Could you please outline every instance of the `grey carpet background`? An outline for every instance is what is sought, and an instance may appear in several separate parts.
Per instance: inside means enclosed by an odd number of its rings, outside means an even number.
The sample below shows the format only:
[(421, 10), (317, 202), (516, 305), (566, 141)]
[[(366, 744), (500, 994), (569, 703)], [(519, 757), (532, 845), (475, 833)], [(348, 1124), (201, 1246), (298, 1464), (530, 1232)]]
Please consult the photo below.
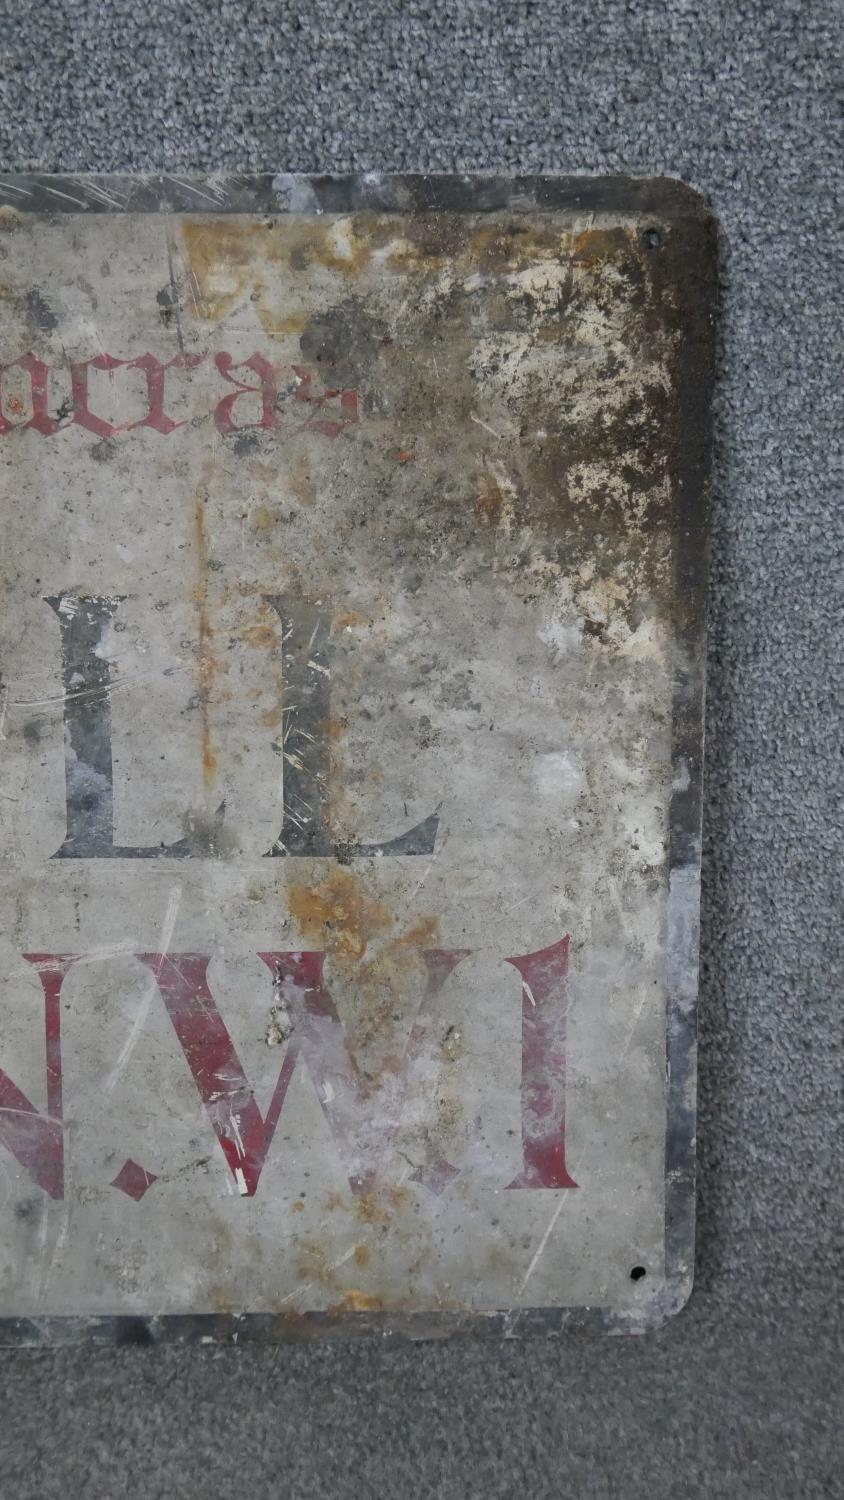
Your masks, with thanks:
[(725, 229), (710, 648), (700, 1084), (700, 1207), (697, 1290), (687, 1310), (660, 1334), (641, 1341), (281, 1348), (277, 1351), (72, 1350), (0, 1356), (0, 1495), (6, 1500), (124, 1496), (181, 1500), (220, 1494), (355, 1497), (672, 1497), (812, 1497), (844, 1494), (836, 1468), (836, 1304), (840, 1310), (840, 1243), (841, 913), (842, 506), (840, 429), (834, 407), (841, 376), (841, 10), (830, 0), (574, 0), (436, 0), (183, 3), (0, 2), (0, 168), (427, 169), (673, 173), (711, 194)]

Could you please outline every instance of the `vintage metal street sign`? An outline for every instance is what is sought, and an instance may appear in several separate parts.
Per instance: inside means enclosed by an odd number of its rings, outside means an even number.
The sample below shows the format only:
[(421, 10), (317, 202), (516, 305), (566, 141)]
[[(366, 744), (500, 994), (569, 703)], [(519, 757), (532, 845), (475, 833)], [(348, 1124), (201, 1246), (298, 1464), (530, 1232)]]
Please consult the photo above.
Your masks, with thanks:
[(617, 179), (159, 178), (18, 177), (0, 181), (1, 766), (0, 1307), (4, 1340), (282, 1337), (315, 1333), (644, 1329), (683, 1305), (691, 1281), (693, 1240), (694, 1064), (709, 426), (716, 233), (703, 201), (679, 183)]

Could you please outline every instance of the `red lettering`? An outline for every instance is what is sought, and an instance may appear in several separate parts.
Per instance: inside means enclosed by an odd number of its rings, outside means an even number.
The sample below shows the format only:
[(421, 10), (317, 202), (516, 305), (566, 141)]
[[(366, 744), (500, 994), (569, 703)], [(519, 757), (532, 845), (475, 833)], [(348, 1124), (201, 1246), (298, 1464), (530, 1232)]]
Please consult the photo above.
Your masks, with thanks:
[[(373, 1081), (358, 1066), (323, 975), (324, 953), (260, 953), (291, 1025), (277, 1082), (266, 1115), (262, 1116), (228, 1030), (207, 984), (207, 954), (136, 954), (152, 972), (232, 1175), (243, 1195), (254, 1196), (299, 1058), (307, 1067), (354, 1193), (373, 1189), (400, 1128), (414, 1066), (424, 1053), (430, 1005), (468, 950), (424, 950), (426, 981), (404, 1053), (385, 1064), (379, 1081)], [(576, 1188), (565, 1158), (566, 987), (569, 937), (545, 949), (507, 958), (522, 978), (522, 1171), (507, 1187), (527, 1189)], [(24, 954), (41, 978), (45, 1004), (46, 1113), (40, 1111), (0, 1068), (0, 1141), (51, 1197), (63, 1197), (64, 1159), (60, 996), (65, 975), (80, 955)], [(410, 1178), (439, 1195), (458, 1170), (431, 1147), (426, 1160), (416, 1167)], [(140, 1199), (156, 1177), (130, 1161), (112, 1184)]]
[(79, 955), (45, 954), (24, 954), (24, 958), (36, 967), (43, 987), (45, 1003), (45, 1048), (47, 1113), (43, 1115), (0, 1068), (0, 1141), (51, 1197), (61, 1200), (64, 1188), (64, 1147), (62, 1105), (61, 1017), (60, 998), (64, 977)]
[[(347, 1045), (343, 1027), (323, 978), (324, 953), (264, 953), (260, 956), (272, 972), (275, 991), (283, 997), (293, 1029), (266, 1117), (262, 1116), (229, 1033), (207, 984), (208, 956), (199, 954), (137, 955), (152, 971), (232, 1175), (244, 1197), (255, 1193), (297, 1062), (301, 1055), (309, 1071), (354, 1193), (372, 1189), (380, 1166), (400, 1125), (408, 1071), (419, 1054), (426, 1034), (424, 1011), (466, 950), (430, 950), (423, 954), (428, 980), (405, 1053), (383, 1085), (374, 1085), (363, 1075)], [(457, 1169), (431, 1152), (431, 1159), (416, 1169), (414, 1180), (439, 1193)]]
[(358, 421), (358, 392), (354, 389), (326, 388), (319, 392), (312, 391), (312, 373), (305, 366), (293, 365), (293, 370), (298, 382), (295, 397), (296, 401), (314, 403), (321, 412), (328, 402), (339, 398), (339, 415), (332, 417), (313, 414), (296, 430), (301, 431), (309, 430), (317, 431), (331, 438), (337, 437), (344, 428)]
[(565, 937), (557, 943), (531, 954), (510, 957), (505, 960), (518, 970), (522, 978), (522, 1132), (523, 1170), (508, 1188), (573, 1188), (577, 1185), (568, 1173), (565, 1156), (565, 1096), (567, 1007), (566, 982), (568, 963), (569, 938)]
[(85, 427), (99, 437), (103, 438), (113, 435), (119, 428), (100, 418), (90, 410), (89, 379), (89, 367), (108, 372), (110, 376), (114, 370), (130, 363), (104, 353), (84, 361), (71, 362), (71, 391), (74, 410), (72, 419), (75, 424)]
[(163, 364), (149, 352), (128, 363), (129, 368), (139, 368), (145, 372), (147, 385), (148, 412), (141, 420), (127, 425), (131, 428), (151, 427), (165, 436), (187, 423), (174, 421), (164, 412), (165, 377), (169, 368), (192, 369), (202, 363), (205, 355), (180, 354)]
[(57, 430), (58, 423), (48, 414), (48, 390), (49, 366), (30, 352), (13, 361), (0, 366), (0, 377), (3, 372), (17, 367), (26, 371), (30, 380), (32, 414), (27, 421), (11, 423), (5, 418), (0, 404), (0, 436), (14, 430), (24, 430), (32, 428), (44, 435), (50, 435)]
[[(257, 352), (247, 359), (235, 364), (230, 354), (222, 352), (214, 356), (214, 362), (218, 371), (236, 388), (234, 392), (221, 398), (214, 411), (214, 422), (220, 432), (228, 433), (258, 428), (273, 429), (278, 426), (276, 407), (278, 396), (278, 373), (275, 367)], [(262, 402), (262, 415), (258, 422), (246, 423), (237, 428), (232, 421), (232, 411), (235, 402), (246, 394), (260, 394)], [(256, 386), (243, 383), (232, 375), (232, 369), (251, 369), (259, 376), (260, 384)]]
[[(165, 410), (166, 372), (172, 368), (191, 370), (204, 362), (206, 355), (181, 353), (165, 363), (149, 352), (132, 359), (119, 359), (106, 353), (70, 363), (72, 423), (93, 432), (98, 438), (107, 438), (120, 431), (149, 427), (166, 436), (187, 423), (173, 420)], [(238, 362), (226, 351), (213, 356), (214, 367), (234, 389), (219, 399), (212, 413), (216, 428), (226, 434), (257, 429), (278, 430), (279, 369), (258, 352)], [(296, 384), (292, 399), (311, 408), (304, 422), (287, 430), (295, 432), (314, 431), (333, 439), (359, 420), (359, 393), (354, 388), (326, 387), (314, 389), (313, 372), (303, 365), (293, 365)], [(110, 377), (120, 368), (137, 369), (145, 374), (148, 409), (140, 420), (115, 425), (91, 410), (90, 369), (107, 372)], [(31, 427), (46, 436), (54, 434), (63, 423), (49, 415), (48, 403), (50, 367), (31, 352), (0, 366), (0, 378), (4, 371), (20, 368), (30, 376), (32, 413), (27, 420), (10, 421), (0, 404), (0, 436)], [(260, 397), (261, 413), (259, 420), (234, 424), (233, 415), (235, 402), (248, 395)], [(23, 403), (16, 397), (6, 397), (6, 409), (16, 416), (23, 412)], [(250, 384), (235, 375), (238, 370), (251, 370), (258, 378), (258, 384)]]

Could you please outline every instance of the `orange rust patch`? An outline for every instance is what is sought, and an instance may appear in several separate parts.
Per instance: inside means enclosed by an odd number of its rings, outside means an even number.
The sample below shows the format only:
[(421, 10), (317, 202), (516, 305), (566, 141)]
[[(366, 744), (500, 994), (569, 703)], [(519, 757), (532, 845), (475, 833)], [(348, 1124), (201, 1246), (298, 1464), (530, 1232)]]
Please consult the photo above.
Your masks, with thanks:
[(315, 495), (315, 486), (305, 457), (300, 454), (291, 463), (288, 473), (288, 481), (294, 497), (302, 506), (309, 507), (314, 503)]
[(320, 721), (319, 727), (322, 737), (331, 742), (337, 742), (342, 738), (348, 725), (347, 719), (341, 716), (330, 716)]
[(268, 485), (278, 485), (278, 470), (276, 465), (261, 459), (249, 459), (248, 464), (248, 470), (251, 477), (260, 483)]
[(555, 260), (571, 253), (571, 236), (564, 232), (534, 224), (520, 223), (504, 228), (499, 224), (492, 223), (479, 226), (470, 235), (468, 260), (473, 267), (488, 270), (503, 270), (522, 269), (538, 261)]
[(210, 725), (210, 699), (215, 668), (212, 647), (213, 633), (210, 621), (208, 594), (208, 546), (205, 525), (205, 507), (208, 497), (207, 480), (203, 479), (196, 490), (194, 508), (194, 536), (197, 559), (197, 581), (194, 593), (198, 622), (198, 648), (196, 662), (197, 683), (201, 720), (201, 754), (204, 783), (207, 791), (212, 784), (217, 764), (217, 758), (212, 745)]
[(490, 274), (518, 271), (539, 263), (564, 259), (574, 254), (599, 260), (618, 253), (621, 244), (617, 230), (589, 230), (577, 235), (521, 219), (505, 225), (498, 222), (479, 224), (467, 234), (450, 226), (446, 229), (441, 218), (419, 219), (407, 231), (408, 236), (395, 243), (385, 262), (392, 271), (426, 275), (449, 271), (461, 275), (480, 272)]
[(215, 1312), (223, 1315), (235, 1313), (235, 1304), (227, 1287), (216, 1284), (209, 1288), (208, 1297), (210, 1305)]
[(380, 1200), (376, 1194), (371, 1192), (359, 1195), (355, 1201), (355, 1211), (358, 1218), (364, 1223), (372, 1225), (386, 1225), (390, 1223), (391, 1215), (385, 1204)]
[(616, 258), (625, 247), (628, 239), (628, 232), (622, 225), (611, 229), (592, 229), (581, 232), (573, 238), (572, 251), (574, 258), (584, 265), (590, 266)]
[[(332, 1312), (373, 1310), (383, 1305), (381, 1299), (356, 1288), (344, 1288), (341, 1267), (335, 1267), (322, 1246), (313, 1241), (305, 1241), (296, 1262), (296, 1271), (301, 1281), (317, 1282), (330, 1290), (339, 1294), (342, 1300), (327, 1310)], [(363, 1267), (370, 1256), (366, 1246), (356, 1245), (353, 1258), (358, 1267)]]
[(260, 221), (245, 219), (238, 220), (184, 219), (181, 229), (192, 309), (196, 317), (217, 323), (236, 307), (247, 301), (253, 303), (264, 333), (277, 338), (301, 333), (306, 321), (305, 313), (292, 314), (276, 304), (281, 292), (278, 275), (268, 275), (268, 268), (286, 264), (287, 258), (285, 238), (276, 227)]
[(251, 523), (256, 530), (263, 531), (269, 530), (273, 524), (273, 517), (272, 513), (266, 505), (260, 505), (251, 514)]
[(280, 644), (278, 631), (270, 625), (255, 624), (244, 628), (239, 632), (239, 636), (246, 644), (257, 648), (272, 649)]
[(371, 623), (367, 616), (357, 611), (347, 610), (335, 614), (332, 620), (331, 631), (334, 636), (347, 629), (352, 629), (358, 626), (365, 626)]
[(236, 223), (230, 219), (185, 219), (181, 226), (189, 293), (195, 316), (216, 323), (247, 301), (253, 305), (265, 334), (275, 337), (291, 337), (302, 332), (308, 319), (305, 311), (289, 311), (290, 292), (278, 270), (294, 271), (316, 263), (345, 277), (357, 277), (370, 263), (374, 245), (355, 219), (347, 218), (321, 222), (286, 220), (279, 224), (239, 217)]
[(300, 1213), (304, 1211), (305, 1205), (301, 1200), (296, 1200), (291, 1206), (291, 1212), (296, 1213)]
[(359, 876), (339, 867), (318, 885), (291, 885), (287, 892), (289, 910), (300, 931), (304, 947), (327, 950), (332, 964), (336, 999), (342, 1014), (349, 1044), (362, 1075), (372, 1087), (400, 1071), (408, 1030), (420, 1000), (426, 972), (422, 949), (438, 946), (438, 922), (435, 916), (421, 916), (407, 931), (390, 933), (397, 923), (394, 915), (385, 904), (369, 895)]
[(435, 916), (430, 915), (421, 918), (410, 928), (393, 940), (389, 946), (391, 950), (407, 946), (425, 947), (437, 944), (439, 933), (439, 922)]
[(501, 518), (503, 504), (501, 488), (495, 476), (487, 468), (481, 468), (476, 477), (476, 488), (475, 514), (480, 526), (496, 526)]
[(384, 1300), (380, 1297), (365, 1293), (357, 1289), (351, 1289), (345, 1293), (341, 1302), (332, 1306), (327, 1309), (328, 1313), (337, 1315), (344, 1312), (351, 1311), (357, 1312), (382, 1310), (384, 1306)]
[(272, 328), (264, 330), (279, 335), (297, 335), (302, 333), (307, 323), (307, 315), (303, 314), (293, 315), (273, 320)]
[(300, 930), (304, 942), (311, 948), (325, 948), (334, 954), (354, 959), (362, 957), (370, 940), (377, 934), (386, 930), (393, 924), (394, 918), (385, 906), (367, 895), (357, 877), (339, 868), (331, 872), (319, 885), (293, 884), (288, 887), (287, 895), (290, 911)]
[(300, 1280), (317, 1281), (333, 1290), (338, 1288), (331, 1264), (323, 1247), (311, 1241), (305, 1241), (302, 1245), (296, 1260), (296, 1270)]
[(262, 712), (260, 716), (262, 724), (268, 728), (277, 728), (281, 723), (283, 719), (284, 705), (282, 697), (279, 697), (275, 705), (271, 708)]

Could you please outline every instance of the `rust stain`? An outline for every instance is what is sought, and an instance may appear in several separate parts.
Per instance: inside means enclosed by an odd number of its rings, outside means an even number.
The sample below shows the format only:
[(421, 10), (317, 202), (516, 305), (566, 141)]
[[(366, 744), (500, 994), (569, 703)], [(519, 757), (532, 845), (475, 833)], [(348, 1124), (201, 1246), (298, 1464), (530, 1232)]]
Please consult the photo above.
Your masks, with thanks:
[(347, 718), (337, 715), (332, 715), (320, 721), (319, 725), (320, 733), (325, 740), (335, 743), (341, 740), (348, 726)]
[(479, 470), (476, 476), (476, 488), (475, 515), (480, 526), (496, 526), (501, 519), (503, 504), (501, 488), (493, 473), (485, 467)]
[(405, 1209), (415, 1201), (413, 1193), (407, 1187), (400, 1185), (389, 1188), (388, 1195), (393, 1208), (397, 1211), (401, 1211)]
[(341, 219), (332, 224), (323, 224), (309, 227), (299, 246), (299, 252), (302, 259), (319, 264), (344, 276), (357, 277), (369, 266), (375, 246), (365, 218), (361, 215), (346, 219)]
[(272, 649), (280, 645), (279, 631), (268, 624), (257, 623), (242, 628), (238, 633), (239, 638), (246, 644), (255, 648)]
[(584, 265), (589, 266), (615, 259), (629, 246), (630, 238), (627, 228), (623, 226), (617, 226), (610, 229), (589, 229), (572, 237), (571, 252), (576, 260)]
[(408, 1025), (417, 1008), (426, 973), (422, 949), (438, 945), (438, 919), (424, 914), (405, 930), (395, 932), (396, 917), (386, 904), (369, 894), (359, 876), (339, 867), (318, 884), (295, 883), (287, 887), (287, 905), (306, 947), (327, 950), (333, 963), (336, 997), (342, 1008), (349, 1043), (361, 1071), (372, 1087), (400, 1072)]
[(247, 220), (240, 221), (184, 219), (181, 228), (191, 306), (195, 317), (217, 323), (244, 302), (252, 302), (264, 332), (272, 337), (299, 334), (305, 326), (306, 315), (275, 307), (274, 300), (279, 294), (278, 278), (268, 274), (268, 269), (286, 263), (286, 239), (276, 228), (261, 221)]
[(307, 324), (307, 317), (305, 313), (288, 316), (274, 320), (271, 329), (265, 327), (265, 331), (278, 335), (297, 335), (302, 333)]
[(334, 1290), (338, 1289), (335, 1274), (327, 1254), (323, 1246), (311, 1240), (306, 1240), (301, 1244), (295, 1265), (297, 1274), (301, 1280), (318, 1282)]
[(370, 939), (392, 926), (394, 918), (386, 906), (365, 893), (358, 878), (341, 868), (336, 868), (318, 885), (292, 883), (287, 891), (290, 912), (299, 927), (304, 942), (311, 948), (325, 948), (333, 954), (354, 960), (363, 957)]
[(291, 218), (283, 222), (248, 219), (185, 219), (181, 227), (189, 297), (195, 317), (216, 323), (243, 304), (251, 303), (265, 333), (275, 338), (296, 337), (306, 329), (309, 315), (304, 309), (290, 307), (290, 284), (279, 272), (295, 275), (319, 266), (347, 280), (358, 279), (371, 265), (376, 251), (387, 248), (383, 264), (393, 272), (424, 275), (449, 270), (455, 274), (510, 272), (540, 262), (573, 256), (585, 266), (616, 257), (631, 240), (628, 229), (589, 229), (577, 234), (515, 218), (511, 223), (481, 224), (470, 230), (451, 215), (417, 215), (406, 223), (401, 236), (397, 236), (395, 221), (383, 215), (359, 214), (320, 220)]
[(253, 510), (250, 517), (253, 527), (259, 531), (267, 531), (273, 526), (273, 515), (269, 508), (265, 505), (260, 505)]
[(385, 1304), (383, 1298), (365, 1293), (357, 1289), (350, 1289), (344, 1295), (341, 1302), (333, 1305), (327, 1309), (329, 1314), (338, 1315), (346, 1312), (377, 1311), (382, 1310)]
[(269, 709), (262, 712), (260, 716), (262, 724), (266, 727), (271, 729), (276, 728), (282, 723), (284, 715), (284, 701), (282, 696), (279, 696), (275, 704)]
[(215, 668), (213, 653), (213, 632), (210, 620), (208, 592), (208, 545), (205, 521), (205, 509), (208, 499), (207, 469), (196, 490), (194, 505), (194, 537), (197, 560), (197, 578), (194, 596), (197, 611), (198, 633), (198, 648), (196, 662), (197, 685), (201, 719), (201, 752), (203, 779), (207, 791), (211, 789), (218, 760), (213, 748), (210, 724), (210, 701)]
[(347, 610), (336, 613), (332, 619), (331, 632), (334, 636), (345, 630), (361, 626), (367, 626), (372, 623), (367, 616), (355, 610)]
[(230, 225), (223, 221), (213, 221), (186, 219), (182, 224), (181, 230), (188, 272), (188, 287), (194, 315), (210, 321), (219, 321), (252, 291), (261, 275), (259, 249), (268, 238), (267, 231), (260, 226), (251, 224)]
[(437, 917), (429, 915), (418, 919), (416, 923), (396, 938), (389, 946), (392, 951), (406, 947), (426, 947), (435, 945), (439, 937), (439, 923)]
[(355, 1209), (356, 1215), (364, 1224), (385, 1226), (390, 1223), (391, 1213), (382, 1200), (373, 1192), (361, 1194), (355, 1201)]
[[(325, 1198), (326, 1209), (330, 1212), (342, 1211), (353, 1215), (363, 1224), (370, 1228), (386, 1229), (393, 1221), (395, 1215), (401, 1213), (415, 1202), (413, 1192), (403, 1185), (386, 1185), (379, 1190), (371, 1190), (360, 1193), (348, 1194), (332, 1191)], [(359, 1264), (365, 1264), (371, 1254), (367, 1246), (358, 1246), (354, 1255)]]
[(301, 453), (294, 458), (288, 472), (288, 480), (294, 497), (302, 506), (309, 507), (313, 505), (315, 497), (315, 486), (306, 457)]
[(223, 1285), (217, 1283), (210, 1287), (208, 1293), (208, 1299), (212, 1310), (217, 1313), (225, 1315), (232, 1315), (236, 1310), (236, 1304), (232, 1298), (230, 1289)]
[(296, 336), (304, 331), (309, 315), (303, 310), (289, 310), (289, 288), (281, 285), (278, 270), (301, 271), (318, 264), (345, 277), (357, 277), (370, 263), (375, 245), (354, 218), (331, 219), (323, 222), (289, 220), (281, 224), (251, 219), (189, 219), (182, 221), (181, 231), (190, 301), (195, 317), (216, 323), (247, 301), (251, 303), (265, 333), (273, 337)]
[(248, 464), (248, 472), (253, 479), (268, 486), (278, 485), (278, 471), (276, 465), (261, 459), (249, 459)]
[[(296, 1272), (301, 1280), (310, 1283), (314, 1282), (338, 1294), (341, 1300), (330, 1308), (329, 1312), (374, 1310), (383, 1306), (383, 1299), (354, 1287), (349, 1288), (343, 1285), (342, 1268), (333, 1264), (323, 1246), (312, 1240), (306, 1240), (301, 1246), (296, 1262)], [(359, 1269), (365, 1266), (369, 1259), (369, 1252), (366, 1246), (358, 1244), (355, 1248), (352, 1258)]]

